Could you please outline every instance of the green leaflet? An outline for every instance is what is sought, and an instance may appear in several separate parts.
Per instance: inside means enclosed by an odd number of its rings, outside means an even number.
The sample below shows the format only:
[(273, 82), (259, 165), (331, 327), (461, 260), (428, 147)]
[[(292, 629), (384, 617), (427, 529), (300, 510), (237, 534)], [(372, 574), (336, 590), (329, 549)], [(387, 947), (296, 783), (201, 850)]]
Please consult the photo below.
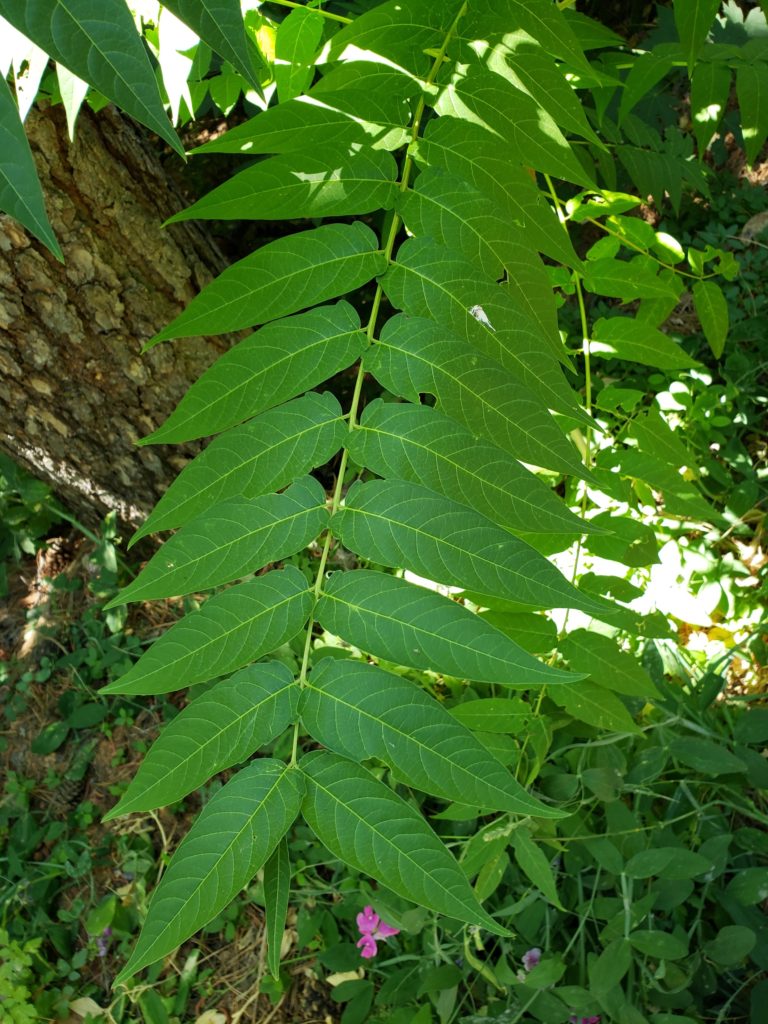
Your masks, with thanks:
[(683, 348), (662, 332), (641, 321), (628, 317), (617, 316), (598, 320), (593, 327), (593, 338), (590, 348), (592, 354), (609, 358), (615, 357), (665, 369), (677, 369), (700, 365), (697, 360), (687, 354)]
[(719, 358), (723, 352), (729, 328), (729, 313), (727, 301), (720, 286), (715, 281), (707, 280), (694, 283), (693, 290), (694, 305), (706, 338), (714, 355)]
[(358, 428), (351, 432), (347, 443), (353, 460), (383, 477), (393, 477), (422, 484), (478, 511), (497, 524), (514, 532), (527, 533), (579, 534), (596, 530), (593, 525), (575, 516), (543, 481), (527, 470), (508, 453), (478, 437), (458, 423), (428, 406), (376, 401), (367, 406)]
[(272, 561), (277, 561), (299, 551), (323, 530), (327, 523), (326, 497), (322, 487), (313, 477), (302, 477), (280, 494), (271, 494), (253, 499), (232, 498), (217, 505), (188, 524), (166, 542), (134, 580), (117, 595), (106, 607), (142, 600), (151, 600), (204, 590), (244, 577)]
[(4, 79), (0, 84), (0, 210), (13, 216), (48, 247), (58, 260), (63, 261), (62, 253), (46, 213), (43, 195), (30, 148), (14, 100)]
[(560, 359), (563, 349), (558, 328), (556, 303), (548, 274), (537, 252), (527, 241), (523, 230), (504, 216), (498, 206), (463, 179), (436, 167), (425, 169), (417, 178), (413, 188), (398, 194), (396, 208), (413, 235), (426, 235), (480, 268), (485, 276), (496, 282), (506, 270), (504, 288), (514, 302), (541, 329), (541, 337)]
[(332, 573), (314, 615), (324, 628), (364, 651), (391, 662), (480, 682), (527, 689), (531, 686), (575, 682), (573, 675), (543, 665), (502, 633), (468, 609), (441, 595), (386, 574), (368, 570)]
[(167, 870), (154, 892), (140, 936), (128, 962), (115, 981), (116, 985), (171, 952), (225, 908), (265, 862), (298, 814), (304, 790), (302, 773), (274, 759), (261, 759), (243, 769), (210, 799), (175, 853)]
[(298, 765), (306, 778), (307, 790), (302, 809), (305, 819), (324, 845), (340, 860), (378, 880), (393, 891), (417, 904), (456, 919), (479, 925), (498, 935), (509, 934), (480, 907), (458, 864), (419, 813), (363, 768), (344, 758), (322, 751), (313, 751), (302, 758)]
[(501, 597), (537, 607), (574, 607), (591, 614), (599, 614), (603, 607), (574, 588), (550, 562), (527, 545), (473, 511), (419, 485), (395, 480), (375, 480), (363, 484), (355, 483), (348, 493), (345, 505), (332, 519), (332, 530), (345, 546), (374, 562), (391, 567), (405, 567), (430, 580)]
[(492, 39), (500, 33), (500, 25), (508, 26), (511, 33), (521, 29), (530, 36), (548, 53), (563, 60), (574, 68), (587, 72), (593, 71), (573, 30), (561, 10), (547, 0), (495, 0), (492, 5), (472, 5), (467, 21), (460, 26), (463, 38)]
[(351, 224), (331, 224), (279, 239), (262, 247), (225, 270), (195, 298), (179, 316), (147, 343), (145, 349), (167, 339), (204, 334), (222, 334), (271, 321), (360, 287), (385, 269), (386, 260), (374, 233), (363, 223), (357, 221)]
[(186, 466), (163, 495), (145, 522), (132, 539), (132, 543), (152, 532), (181, 526), (215, 505), (231, 497), (253, 498), (282, 488), (296, 478), (327, 462), (343, 445), (347, 430), (340, 405), (332, 394), (311, 392), (278, 408), (269, 410), (244, 424), (226, 431)]
[(297, 634), (305, 624), (311, 612), (313, 600), (306, 577), (292, 565), (234, 587), (208, 599), (199, 610), (191, 612), (160, 636), (126, 674), (102, 689), (106, 693), (160, 694), (194, 685), (234, 671), (274, 650)]
[(629, 260), (602, 258), (588, 261), (585, 266), (584, 283), (587, 289), (600, 295), (616, 297), (626, 302), (641, 298), (679, 299), (681, 286), (677, 278), (670, 273), (659, 274), (657, 265), (649, 256), (641, 255)]
[(523, 827), (512, 832), (511, 842), (517, 864), (528, 878), (540, 891), (548, 901), (558, 907), (562, 908), (557, 892), (555, 879), (550, 860), (538, 844), (533, 839), (529, 830)]
[(384, 327), (379, 342), (365, 356), (365, 366), (385, 388), (417, 404), (425, 391), (436, 396), (439, 410), (520, 460), (535, 465), (584, 478), (588, 476), (575, 450), (543, 404), (531, 396), (528, 389), (511, 376), (502, 366), (451, 335), (431, 320), (399, 315), (391, 318)]
[(462, 6), (462, 0), (446, 0), (437, 4), (429, 0), (388, 0), (361, 15), (332, 37), (327, 58), (332, 61), (348, 58), (350, 52), (371, 50), (382, 63), (391, 63), (417, 75), (427, 75), (435, 56), (426, 51), (440, 47), (448, 30)]
[(527, 728), (533, 715), (533, 707), (517, 696), (513, 698), (483, 698), (466, 701), (449, 709), (449, 713), (458, 721), (469, 729), (496, 734), (518, 734)]
[(688, 66), (689, 74), (693, 72), (698, 54), (707, 37), (720, 6), (719, 0), (674, 0), (674, 14), (675, 22)]
[(413, 155), (420, 166), (440, 167), (465, 179), (498, 205), (518, 229), (524, 229), (529, 242), (541, 252), (573, 268), (579, 268), (581, 263), (572, 246), (567, 233), (525, 169), (519, 164), (520, 156), (502, 141), (490, 135), (480, 127), (452, 117), (443, 116), (428, 123), (423, 136), (413, 145)]
[(482, 62), (476, 57), (463, 77), (456, 76), (450, 86), (444, 88), (434, 106), (437, 113), (458, 118), (465, 124), (476, 124), (488, 133), (490, 145), (498, 142), (507, 144), (518, 163), (587, 188), (594, 186), (594, 181), (576, 156), (552, 117), (534, 98), (513, 86), (509, 80), (487, 69), (485, 62), (494, 57), (484, 54)]
[(167, 724), (144, 758), (137, 773), (118, 803), (105, 817), (105, 821), (139, 810), (144, 811), (174, 803), (196, 789), (217, 773), (246, 760), (258, 749), (283, 731), (295, 719), (299, 690), (288, 668), (277, 661), (252, 665), (218, 683), (187, 706)]
[(618, 116), (619, 126), (625, 117), (651, 90), (674, 66), (674, 61), (672, 55), (647, 52), (636, 57), (624, 82)]
[(250, 46), (245, 33), (240, 0), (169, 0), (162, 4), (188, 26), (217, 53), (231, 63), (257, 90), (261, 91), (258, 77), (255, 73), (254, 64), (259, 58), (257, 48)]
[(277, 220), (363, 214), (392, 206), (396, 190), (397, 166), (391, 154), (384, 150), (362, 149), (351, 154), (341, 147), (324, 147), (311, 153), (282, 155), (261, 161), (232, 177), (190, 207), (170, 218), (169, 223), (192, 219), (246, 220)]
[(163, 425), (144, 439), (142, 443), (176, 443), (214, 434), (298, 395), (352, 364), (365, 351), (366, 341), (356, 310), (344, 300), (335, 305), (322, 307), (269, 324), (223, 354), (189, 389)]
[(512, 46), (497, 47), (497, 53), (492, 56), (489, 65), (497, 74), (505, 78), (516, 88), (525, 92), (550, 115), (558, 126), (565, 131), (580, 135), (599, 148), (605, 150), (605, 144), (591, 127), (584, 109), (575, 91), (566, 78), (563, 67), (542, 52), (530, 49), (530, 39), (513, 35)]
[(435, 698), (413, 683), (369, 665), (325, 659), (311, 673), (300, 703), (302, 721), (311, 736), (333, 751), (356, 762), (374, 758), (386, 762), (399, 778), (418, 789), (447, 799), (511, 813), (549, 818), (562, 817), (561, 812), (546, 806), (526, 792), (506, 768), (488, 753), (472, 733), (453, 718)]
[(574, 718), (602, 730), (640, 735), (641, 731), (635, 723), (625, 706), (615, 694), (589, 681), (583, 681), (572, 687), (558, 687), (548, 693), (552, 700)]
[(280, 955), (287, 914), (291, 876), (290, 858), (287, 840), (283, 837), (264, 866), (264, 890), (268, 965), (271, 975), (275, 978), (279, 978)]
[(701, 61), (696, 64), (691, 83), (691, 117), (700, 157), (701, 159), (718, 128), (724, 114), (731, 86), (732, 72), (730, 68), (725, 62), (715, 61)]
[(314, 70), (314, 60), (323, 32), (323, 17), (319, 12), (304, 8), (296, 8), (290, 12), (278, 27), (275, 40), (275, 59), (273, 70), (279, 102), (283, 103), (301, 94), (311, 82)]
[(124, 0), (0, 0), (0, 15), (52, 57), (159, 135), (183, 157), (184, 150), (165, 113), (155, 77), (145, 49)]
[(589, 675), (596, 684), (618, 693), (643, 698), (658, 697), (659, 693), (648, 675), (634, 656), (619, 649), (614, 639), (578, 628), (562, 640), (559, 646), (560, 651), (575, 669)]
[(269, 108), (244, 124), (227, 131), (223, 136), (196, 149), (194, 153), (231, 153), (249, 156), (310, 151), (316, 146), (326, 147), (330, 138), (338, 146), (364, 145), (375, 149), (395, 150), (409, 141), (406, 129), (410, 116), (410, 99), (421, 91), (419, 85), (404, 74), (381, 65), (356, 62), (331, 72), (306, 95)]
[(573, 390), (567, 384), (557, 361), (563, 354), (562, 346), (542, 345), (543, 338), (537, 324), (527, 320), (526, 314), (517, 307), (509, 290), (484, 277), (470, 264), (428, 238), (409, 238), (399, 248), (396, 258), (380, 281), (391, 303), (414, 317), (430, 318), (501, 365), (546, 407), (572, 415), (580, 415)]

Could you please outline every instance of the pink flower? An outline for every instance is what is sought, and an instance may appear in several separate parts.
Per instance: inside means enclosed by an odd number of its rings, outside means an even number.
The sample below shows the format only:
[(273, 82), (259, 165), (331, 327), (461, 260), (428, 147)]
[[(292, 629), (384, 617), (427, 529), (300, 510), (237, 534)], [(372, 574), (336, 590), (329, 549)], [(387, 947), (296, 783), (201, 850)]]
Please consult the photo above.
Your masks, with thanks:
[(383, 922), (370, 906), (365, 906), (362, 913), (358, 914), (356, 919), (358, 928), (361, 934), (361, 938), (356, 944), (361, 951), (361, 956), (366, 959), (374, 957), (377, 953), (377, 941), (384, 940), (399, 933), (399, 929), (393, 927)]
[(600, 1024), (601, 1020), (600, 1015), (584, 1016), (578, 1016), (574, 1014), (569, 1017), (570, 1024)]
[(540, 963), (542, 952), (540, 948), (535, 947), (530, 949), (523, 955), (522, 960), (523, 966), (528, 973)]

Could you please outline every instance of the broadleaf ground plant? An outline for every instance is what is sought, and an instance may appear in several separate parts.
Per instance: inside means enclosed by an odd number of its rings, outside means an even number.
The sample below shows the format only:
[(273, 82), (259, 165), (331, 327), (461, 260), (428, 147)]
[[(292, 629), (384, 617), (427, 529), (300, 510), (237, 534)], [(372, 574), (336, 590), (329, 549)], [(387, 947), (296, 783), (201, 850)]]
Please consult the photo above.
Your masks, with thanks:
[[(200, 684), (204, 690), (164, 729), (110, 817), (176, 802), (224, 769), (239, 768), (208, 800), (153, 894), (144, 928), (119, 982), (166, 956), (214, 917), (263, 869), (270, 968), (276, 974), (287, 903), (292, 830), (301, 816), (331, 855), (405, 901), (493, 935), (507, 936), (515, 916), (494, 917), (482, 904), (495, 886), (477, 884), (427, 823), (411, 791), (507, 818), (505, 839), (521, 871), (551, 904), (560, 905), (544, 843), (553, 841), (569, 794), (538, 779), (554, 727), (568, 720), (639, 737), (636, 713), (660, 690), (621, 645), (668, 635), (663, 619), (628, 608), (637, 588), (614, 576), (575, 579), (584, 553), (642, 567), (631, 554), (650, 539), (640, 509), (657, 507), (674, 520), (719, 521), (688, 462), (686, 447), (654, 406), (631, 415), (618, 431), (624, 448), (609, 442), (604, 415), (634, 410), (629, 389), (593, 385), (592, 360), (617, 358), (672, 371), (700, 366), (687, 348), (660, 328), (688, 287), (714, 355), (723, 352), (728, 316), (718, 281), (738, 269), (726, 251), (687, 249), (636, 214), (643, 199), (665, 199), (657, 166), (673, 165), (678, 189), (696, 179), (696, 158), (643, 132), (631, 109), (671, 68), (688, 69), (696, 83), (716, 5), (674, 4), (680, 42), (637, 59), (608, 31), (561, 3), (389, 0), (355, 15), (289, 4), (274, 34), (273, 72), (253, 62), (255, 41), (272, 22), (252, 5), (244, 36), (231, 4), (176, 3), (167, 7), (255, 83), (261, 111), (198, 151), (242, 155), (245, 168), (176, 218), (291, 220), (294, 230), (233, 264), (146, 346), (257, 327), (193, 384), (173, 414), (144, 443), (175, 443), (216, 436), (173, 483), (137, 535), (176, 530), (113, 604), (216, 591), (165, 633), (106, 693), (158, 694)], [(66, 5), (0, 1), (0, 14), (76, 75), (98, 68), (88, 81), (157, 131), (162, 95), (138, 55), (133, 88), (125, 55), (92, 19), (86, 0)], [(628, 1004), (607, 965), (616, 954), (678, 955), (627, 922), (625, 933), (607, 938), (591, 994), (619, 1016)], [(52, 246), (35, 195), (14, 192), (10, 174), (5, 206)], [(506, 713), (531, 730), (511, 760), (493, 739)], [(555, 610), (566, 639), (529, 650), (531, 633), (549, 624), (543, 610)], [(569, 295), (578, 314), (577, 343), (558, 324), (558, 308)], [(301, 636), (298, 673), (269, 656)], [(618, 191), (612, 156), (618, 156), (642, 196)], [(755, 154), (768, 126), (750, 109), (748, 153)], [(460, 679), (465, 695), (449, 712), (439, 682)], [(745, 84), (763, 75), (765, 49), (751, 50)], [(345, 408), (326, 383), (342, 373), (351, 383)], [(336, 478), (328, 494), (313, 473), (323, 466)], [(311, 573), (289, 562), (309, 548)], [(635, 864), (629, 879), (666, 871)], [(588, 247), (574, 242), (578, 230), (594, 234)], [(583, 989), (572, 1003), (594, 1009)], [(160, 134), (178, 145), (166, 121)]]

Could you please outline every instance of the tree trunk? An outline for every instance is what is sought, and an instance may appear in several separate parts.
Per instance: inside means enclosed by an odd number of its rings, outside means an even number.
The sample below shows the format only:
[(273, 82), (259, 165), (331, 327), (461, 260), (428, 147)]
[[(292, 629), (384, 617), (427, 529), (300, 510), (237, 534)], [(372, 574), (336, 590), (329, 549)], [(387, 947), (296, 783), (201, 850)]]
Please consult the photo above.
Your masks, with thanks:
[(66, 259), (63, 266), (11, 218), (0, 215), (0, 446), (16, 461), (52, 485), (69, 509), (88, 525), (96, 524), (112, 508), (126, 525), (140, 523), (184, 462), (200, 447), (195, 445), (136, 448), (134, 441), (159, 426), (192, 382), (233, 339), (196, 339), (162, 344), (141, 356), (141, 345), (172, 319), (207, 282), (224, 268), (225, 260), (201, 228), (191, 221), (161, 229), (162, 221), (185, 205), (154, 151), (135, 126), (108, 107), (96, 116), (84, 107), (73, 144), (69, 140), (62, 106), (29, 113), (27, 130), (45, 192), (49, 214)]

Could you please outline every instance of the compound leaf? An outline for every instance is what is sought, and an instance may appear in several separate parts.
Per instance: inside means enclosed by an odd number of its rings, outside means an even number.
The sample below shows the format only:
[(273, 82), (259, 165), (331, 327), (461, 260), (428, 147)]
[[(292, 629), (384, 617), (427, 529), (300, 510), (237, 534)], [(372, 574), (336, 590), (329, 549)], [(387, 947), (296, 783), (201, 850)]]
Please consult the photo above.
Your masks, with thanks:
[(576, 517), (547, 485), (507, 453), (431, 407), (404, 403), (387, 403), (377, 400), (367, 406), (358, 428), (349, 434), (348, 446), (353, 460), (383, 477), (393, 477), (422, 484), (475, 510), (512, 532), (527, 533), (579, 534), (596, 530), (589, 522)]
[(378, 342), (365, 357), (365, 366), (385, 388), (417, 404), (423, 392), (437, 397), (439, 410), (520, 460), (533, 465), (583, 477), (588, 476), (575, 450), (543, 404), (531, 395), (529, 389), (512, 377), (502, 366), (441, 328), (434, 321), (397, 314), (387, 322)]
[(373, 757), (388, 764), (398, 777), (418, 789), (447, 799), (511, 813), (551, 818), (560, 817), (562, 813), (546, 806), (526, 792), (506, 768), (491, 755), (471, 732), (453, 718), (435, 699), (416, 684), (370, 665), (325, 659), (311, 673), (300, 704), (302, 721), (312, 737), (330, 749), (357, 762)]
[(391, 154), (384, 150), (363, 149), (350, 153), (341, 148), (324, 147), (303, 155), (299, 161), (296, 154), (276, 156), (259, 162), (234, 176), (191, 206), (170, 218), (169, 223), (193, 219), (246, 220), (277, 220), (363, 214), (392, 206), (396, 190), (397, 166)]
[(162, 4), (190, 28), (206, 43), (222, 57), (229, 62), (260, 92), (260, 84), (254, 69), (254, 58), (258, 56), (256, 49), (250, 46), (245, 31), (240, 0), (166, 0)]

